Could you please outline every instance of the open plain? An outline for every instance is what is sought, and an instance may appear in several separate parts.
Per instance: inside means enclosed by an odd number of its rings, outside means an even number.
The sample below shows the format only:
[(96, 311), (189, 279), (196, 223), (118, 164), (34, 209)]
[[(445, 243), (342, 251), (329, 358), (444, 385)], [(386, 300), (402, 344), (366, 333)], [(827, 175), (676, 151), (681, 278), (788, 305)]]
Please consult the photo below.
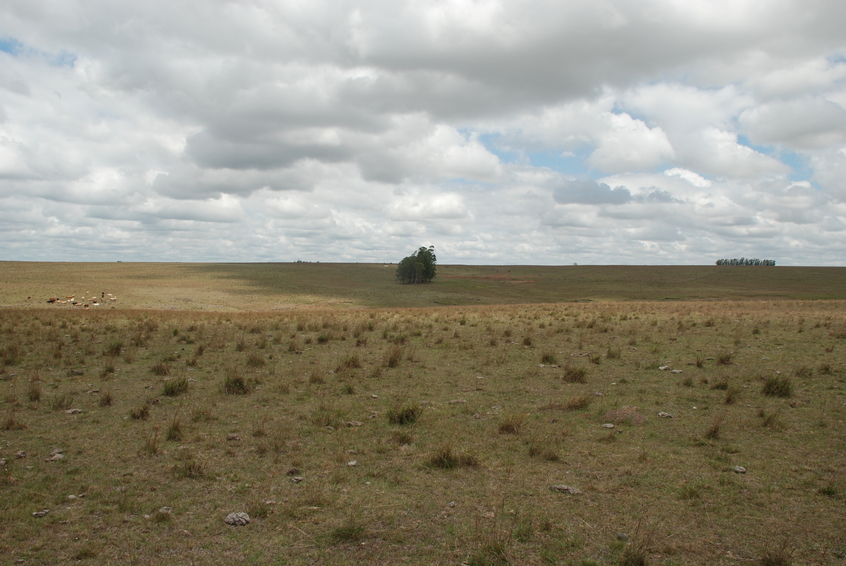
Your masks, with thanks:
[[(424, 286), (400, 286), (393, 279), (395, 266), (355, 264), (68, 264), (0, 263), (0, 459), (0, 554), (7, 563), (54, 564), (79, 561), (102, 564), (547, 564), (580, 565), (846, 564), (846, 270), (836, 268), (439, 266), (437, 279)], [(231, 527), (223, 519), (235, 511), (249, 514), (249, 524)], [(83, 299), (78, 306), (45, 302), (50, 297)]]

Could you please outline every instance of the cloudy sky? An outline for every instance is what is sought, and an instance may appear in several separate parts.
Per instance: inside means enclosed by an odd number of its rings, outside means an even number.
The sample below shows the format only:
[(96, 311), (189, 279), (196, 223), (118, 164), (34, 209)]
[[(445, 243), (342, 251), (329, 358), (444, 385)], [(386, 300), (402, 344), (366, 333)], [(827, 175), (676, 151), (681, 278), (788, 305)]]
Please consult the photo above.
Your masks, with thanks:
[(780, 265), (844, 265), (846, 254), (846, 4), (841, 0), (266, 0), (6, 0), (0, 4), (0, 259), (74, 261), (396, 261), (422, 245), (435, 244), (440, 263), (503, 264), (711, 264), (720, 257), (774, 258)]

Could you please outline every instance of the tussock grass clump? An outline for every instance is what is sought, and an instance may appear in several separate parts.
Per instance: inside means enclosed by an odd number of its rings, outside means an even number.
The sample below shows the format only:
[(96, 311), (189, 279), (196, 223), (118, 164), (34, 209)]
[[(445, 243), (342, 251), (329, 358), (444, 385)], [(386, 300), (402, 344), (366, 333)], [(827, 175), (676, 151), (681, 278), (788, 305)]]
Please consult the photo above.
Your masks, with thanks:
[(812, 367), (806, 366), (800, 366), (794, 370), (794, 375), (798, 378), (809, 378), (813, 377), (813, 373), (814, 371)]
[(265, 366), (266, 362), (263, 356), (257, 353), (251, 353), (248, 357), (246, 363), (247, 366), (253, 368), (260, 368)]
[(732, 364), (732, 360), (733, 354), (732, 352), (720, 352), (716, 357), (717, 363), (721, 365), (728, 365)]
[(50, 401), (50, 408), (57, 411), (70, 409), (73, 403), (74, 399), (72, 395), (65, 393), (61, 393), (52, 397)]
[(362, 366), (360, 358), (357, 354), (350, 354), (343, 359), (340, 363), (337, 370), (339, 372), (344, 369), (354, 369), (361, 368)]
[(390, 424), (399, 425), (411, 425), (415, 424), (423, 412), (423, 408), (417, 404), (403, 406), (399, 405), (395, 406), (388, 410), (387, 415), (387, 419)]
[(108, 344), (104, 350), (104, 355), (113, 357), (120, 356), (121, 352), (123, 348), (123, 341), (113, 341)]
[(393, 368), (397, 367), (399, 365), (404, 353), (404, 348), (400, 345), (394, 344), (387, 352), (384, 361), (386, 367)]
[(130, 417), (134, 420), (148, 420), (150, 413), (150, 405), (145, 403), (145, 404), (137, 408), (130, 411)]
[(571, 397), (571, 398), (566, 401), (563, 406), (565, 410), (570, 410), (568, 411), (587, 409), (591, 404), (593, 400), (593, 397), (585, 395)]
[(168, 376), (170, 373), (170, 369), (167, 363), (162, 360), (151, 367), (151, 371), (154, 375), (159, 376)]
[(613, 347), (609, 344), (606, 351), (606, 359), (620, 359), (621, 355), (621, 349), (618, 347)]
[(179, 420), (176, 416), (170, 424), (166, 433), (166, 440), (171, 441), (179, 441), (183, 439), (183, 431)]
[(186, 377), (164, 381), (164, 386), (163, 395), (172, 397), (177, 396), (188, 391), (189, 383)]
[(5, 431), (10, 431), (23, 430), (27, 429), (27, 425), (22, 422), (15, 417), (14, 413), (10, 412), (7, 417), (7, 418), (3, 420), (2, 426), (0, 428)]
[(792, 396), (793, 390), (792, 382), (789, 377), (785, 376), (774, 375), (769, 377), (766, 379), (762, 388), (762, 392), (765, 396), (784, 398), (788, 398)]
[(465, 453), (456, 453), (449, 444), (445, 444), (435, 450), (426, 461), (429, 467), (441, 469), (453, 469), (465, 467), (470, 468), (476, 468), (480, 466), (480, 463), (476, 457)]
[(172, 472), (173, 476), (179, 479), (203, 479), (205, 476), (205, 471), (202, 464), (194, 460), (190, 460), (173, 465)]
[(759, 561), (760, 566), (789, 566), (793, 564), (793, 550), (790, 545), (788, 540), (786, 540), (776, 548), (766, 549)]
[(557, 365), (558, 361), (554, 353), (550, 352), (544, 352), (541, 358), (541, 363), (548, 365)]
[(30, 402), (39, 402), (42, 396), (41, 383), (39, 379), (34, 379), (29, 382), (27, 393), (27, 397)]
[(311, 423), (319, 427), (324, 427), (339, 428), (344, 421), (342, 412), (338, 410), (329, 402), (323, 399), (311, 414)]
[(523, 423), (527, 415), (508, 415), (499, 423), (498, 430), (498, 434), (519, 434)]
[(528, 448), (528, 453), (530, 457), (534, 458), (538, 457), (549, 462), (556, 462), (560, 459), (558, 454), (553, 445), (548, 440), (534, 438), (529, 441)]
[(224, 378), (223, 386), (222, 386), (224, 393), (231, 395), (245, 395), (251, 393), (254, 389), (256, 384), (254, 380), (244, 378), (244, 377), (237, 374), (237, 372), (232, 372)]
[(587, 368), (570, 365), (565, 365), (563, 378), (566, 383), (587, 383)]
[(712, 440), (716, 440), (720, 438), (722, 423), (725, 417), (725, 414), (721, 414), (715, 418), (713, 422), (709, 428), (705, 430), (704, 437), (707, 439)]
[(714, 381), (710, 386), (710, 389), (715, 390), (729, 390), (729, 385), (728, 378), (724, 376), (721, 376)]
[(398, 431), (393, 433), (389, 439), (389, 442), (396, 444), (400, 446), (405, 446), (412, 445), (414, 441), (413, 435), (407, 431)]
[(349, 519), (345, 524), (335, 528), (329, 533), (329, 539), (332, 544), (341, 544), (357, 542), (364, 538), (366, 533), (364, 526), (357, 522)]
[(724, 404), (729, 405), (735, 404), (742, 390), (736, 387), (731, 387), (726, 390), (726, 394), (724, 400)]
[(146, 436), (142, 450), (145, 453), (152, 456), (158, 454), (159, 451), (158, 446), (158, 431), (159, 430), (155, 429), (152, 434)]
[(111, 406), (114, 401), (113, 393), (107, 391), (100, 394), (98, 402), (99, 406), (104, 407)]

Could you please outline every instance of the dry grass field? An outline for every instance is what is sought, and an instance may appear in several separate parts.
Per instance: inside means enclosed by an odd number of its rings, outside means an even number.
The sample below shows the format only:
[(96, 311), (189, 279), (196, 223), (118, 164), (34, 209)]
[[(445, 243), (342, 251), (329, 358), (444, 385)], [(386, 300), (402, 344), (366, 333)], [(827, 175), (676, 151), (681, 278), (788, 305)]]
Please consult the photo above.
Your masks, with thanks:
[[(286, 265), (276, 273), (268, 266), (147, 265), (134, 264), (53, 266), (45, 276), (45, 264), (1, 264), (5, 307), (0, 309), (0, 562), (30, 564), (86, 563), (97, 564), (407, 564), (531, 565), (846, 564), (846, 302), (842, 300), (841, 270), (812, 270), (805, 279), (785, 268), (629, 268), (498, 268), (442, 267), (432, 286), (402, 287), (390, 281), (394, 270), (380, 266)], [(108, 293), (119, 299), (96, 308), (45, 304), (45, 297)], [(248, 512), (250, 524), (230, 527), (223, 519), (232, 512)], [(419, 308), (396, 308), (418, 292)], [(303, 267), (308, 274), (299, 284), (292, 270)]]

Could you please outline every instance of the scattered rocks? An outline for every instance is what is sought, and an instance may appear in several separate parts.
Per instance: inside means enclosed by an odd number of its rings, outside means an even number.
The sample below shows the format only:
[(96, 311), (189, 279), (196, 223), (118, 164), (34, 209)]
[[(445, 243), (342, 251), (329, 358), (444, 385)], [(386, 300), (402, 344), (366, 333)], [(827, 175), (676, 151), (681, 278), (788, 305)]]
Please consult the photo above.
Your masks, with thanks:
[(46, 461), (50, 462), (51, 461), (58, 461), (64, 458), (63, 450), (61, 449), (54, 449), (49, 455)]
[(673, 418), (675, 417), (671, 414), (663, 411), (659, 412), (658, 412), (657, 416), (660, 418)]
[(555, 492), (565, 493), (572, 495), (577, 495), (583, 493), (579, 489), (572, 486), (561, 484), (558, 485), (554, 485), (550, 486), (550, 489)]
[(226, 524), (233, 526), (242, 526), (246, 525), (250, 523), (250, 518), (248, 514), (244, 512), (236, 512), (234, 513), (229, 513), (224, 520)]
[(739, 466), (735, 466), (733, 469), (734, 472), (740, 474), (744, 474), (748, 471), (747, 470), (745, 467), (741, 466), (737, 465)]
[(36, 518), (41, 518), (47, 515), (50, 511), (49, 509), (43, 509), (32, 513), (32, 516)]

